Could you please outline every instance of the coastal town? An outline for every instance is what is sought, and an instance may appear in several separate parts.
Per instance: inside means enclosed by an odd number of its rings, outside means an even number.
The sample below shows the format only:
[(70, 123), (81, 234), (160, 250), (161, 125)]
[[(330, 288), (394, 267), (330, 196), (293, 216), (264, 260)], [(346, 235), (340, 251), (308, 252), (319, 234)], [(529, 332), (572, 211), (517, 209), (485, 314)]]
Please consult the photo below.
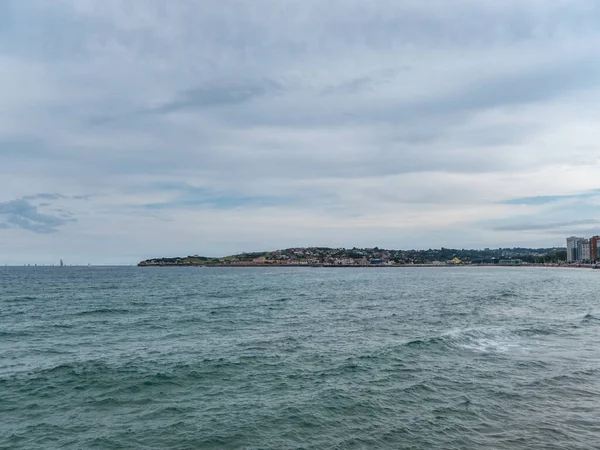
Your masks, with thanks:
[(583, 263), (594, 264), (600, 262), (600, 236), (594, 236), (587, 238), (573, 236), (566, 238), (567, 250), (566, 259), (567, 263)]
[(541, 248), (518, 248), (452, 249), (446, 248), (422, 250), (392, 250), (377, 248), (356, 248), (298, 247), (265, 252), (251, 252), (216, 258), (197, 255), (167, 258), (152, 258), (140, 262), (138, 266), (301, 266), (346, 267), (425, 266), (488, 265), (512, 266), (531, 265), (564, 265), (585, 261), (570, 259), (567, 249), (563, 247)]

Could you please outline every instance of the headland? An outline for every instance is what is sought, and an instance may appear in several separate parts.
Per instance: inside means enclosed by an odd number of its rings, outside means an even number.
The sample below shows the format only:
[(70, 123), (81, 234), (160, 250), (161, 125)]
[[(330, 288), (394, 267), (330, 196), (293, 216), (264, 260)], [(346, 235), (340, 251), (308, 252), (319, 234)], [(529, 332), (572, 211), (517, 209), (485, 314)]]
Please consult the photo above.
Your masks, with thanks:
[(594, 267), (594, 264), (566, 264), (566, 249), (561, 247), (545, 248), (533, 248), (461, 249), (446, 248), (422, 250), (392, 250), (375, 247), (367, 248), (296, 247), (272, 251), (243, 253), (221, 257), (211, 257), (196, 255), (177, 257), (163, 257), (147, 259), (137, 264), (142, 267), (163, 266), (175, 266), (182, 267), (197, 266), (220, 267), (440, 267), (471, 266), (521, 266), (528, 265), (552, 267)]

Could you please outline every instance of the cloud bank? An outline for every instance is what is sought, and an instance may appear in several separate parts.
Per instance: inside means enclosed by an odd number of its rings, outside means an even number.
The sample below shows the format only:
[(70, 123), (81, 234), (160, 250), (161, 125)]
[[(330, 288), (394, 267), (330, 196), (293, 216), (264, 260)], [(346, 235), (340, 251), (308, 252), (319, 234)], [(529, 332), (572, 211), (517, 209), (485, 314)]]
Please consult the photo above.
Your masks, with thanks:
[(37, 206), (32, 200), (43, 199), (59, 199), (65, 197), (58, 194), (37, 194), (10, 201), (0, 202), (0, 227), (6, 229), (12, 226), (25, 230), (37, 233), (45, 234), (57, 232), (60, 227), (70, 222), (76, 221), (71, 214), (59, 209), (52, 214), (45, 214), (40, 212), (40, 209), (50, 207), (51, 203), (40, 203)]
[(7, 263), (52, 262), (61, 257), (80, 262), (133, 263), (146, 257), (194, 253), (216, 255), (297, 245), (372, 246), (404, 248), (562, 245), (566, 232), (600, 233), (600, 156), (597, 120), (600, 91), (600, 31), (597, 26), (600, 6), (593, 0), (543, 2), (538, 0), (487, 2), (471, 0), (422, 2), (382, 0), (371, 2), (268, 1), (242, 2), (148, 0), (144, 2), (61, 0), (56, 2), (8, 0), (0, 5), (0, 81), (5, 88), (0, 94), (0, 241)]

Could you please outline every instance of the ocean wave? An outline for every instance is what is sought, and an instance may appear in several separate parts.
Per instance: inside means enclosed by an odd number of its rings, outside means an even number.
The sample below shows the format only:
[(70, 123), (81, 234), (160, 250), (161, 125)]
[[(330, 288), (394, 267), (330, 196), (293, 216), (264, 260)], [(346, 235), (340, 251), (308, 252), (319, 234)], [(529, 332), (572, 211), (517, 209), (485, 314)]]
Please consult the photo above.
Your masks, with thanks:
[(515, 298), (519, 296), (518, 293), (511, 289), (506, 289), (502, 290), (497, 294), (497, 298), (503, 299), (510, 298)]
[(86, 361), (84, 362), (80, 362), (62, 363), (50, 368), (46, 368), (39, 371), (40, 374), (54, 374), (67, 372), (72, 374), (79, 375), (89, 373), (99, 373), (111, 370), (110, 366), (103, 362), (99, 361)]
[(89, 310), (85, 311), (81, 311), (73, 314), (75, 316), (84, 316), (94, 315), (117, 314), (126, 314), (131, 311), (127, 309), (117, 308), (99, 308), (97, 309)]
[(34, 333), (28, 331), (22, 330), (10, 331), (4, 330), (0, 330), (0, 337), (4, 337), (11, 338), (19, 337), (32, 336)]
[(575, 329), (585, 326), (600, 324), (600, 316), (588, 311), (584, 316), (576, 315), (553, 319), (551, 322), (541, 323), (527, 327), (524, 327), (516, 330), (515, 333), (521, 336), (532, 337), (546, 336), (566, 334), (570, 334)]
[(74, 324), (62, 323), (55, 323), (51, 325), (53, 328), (64, 329), (70, 329), (75, 328), (75, 326)]
[(456, 329), (448, 331), (433, 337), (413, 339), (404, 343), (405, 346), (418, 348), (425, 347), (433, 347), (437, 346), (442, 348), (464, 349), (479, 352), (506, 352), (515, 348), (525, 349), (519, 335), (504, 328), (470, 328), (468, 329)]
[(161, 300), (165, 300), (169, 301), (174, 300), (178, 300), (194, 298), (199, 298), (204, 297), (196, 291), (191, 291), (193, 292), (187, 292), (174, 295), (168, 295), (160, 297)]
[(30, 301), (34, 301), (39, 299), (39, 297), (35, 296), (17, 296), (15, 297), (11, 297), (3, 299), (3, 302), (10, 303), (17, 303)]
[(490, 352), (506, 352), (513, 349), (524, 348), (518, 335), (504, 328), (474, 328), (463, 330), (452, 330), (441, 336), (449, 346), (452, 346), (483, 353)]
[(600, 369), (592, 367), (593, 368), (575, 369), (570, 370), (560, 373), (556, 373), (539, 377), (533, 380), (521, 383), (522, 386), (563, 386), (568, 385), (571, 393), (572, 393), (576, 390), (583, 392), (589, 395), (598, 396), (599, 393), (597, 389), (593, 391), (591, 390), (584, 390), (578, 387), (579, 384), (591, 379), (596, 380), (600, 371)]
[(524, 337), (532, 337), (547, 336), (559, 333), (563, 330), (564, 326), (563, 324), (548, 324), (550, 325), (545, 325), (526, 327), (513, 331), (518, 335)]
[(591, 312), (588, 312), (581, 320), (582, 323), (600, 323), (600, 317), (599, 317)]

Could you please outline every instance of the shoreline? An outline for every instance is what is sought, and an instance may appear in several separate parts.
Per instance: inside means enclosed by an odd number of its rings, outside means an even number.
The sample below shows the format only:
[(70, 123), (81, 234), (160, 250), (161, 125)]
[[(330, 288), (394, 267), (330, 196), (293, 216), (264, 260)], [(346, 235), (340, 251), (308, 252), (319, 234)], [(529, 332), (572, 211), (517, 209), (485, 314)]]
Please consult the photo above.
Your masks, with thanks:
[(460, 268), (535, 268), (558, 269), (597, 269), (592, 264), (583, 265), (555, 265), (533, 264), (509, 265), (485, 264), (460, 264), (454, 265), (450, 264), (444, 265), (422, 264), (392, 265), (331, 265), (319, 264), (315, 265), (299, 264), (235, 264), (230, 265), (216, 264), (197, 265), (187, 264), (146, 264), (142, 265), (138, 264), (138, 267), (161, 267), (214, 268), (287, 268), (320, 268), (343, 269), (357, 269), (361, 268), (374, 269), (401, 269), (424, 268), (453, 269)]

